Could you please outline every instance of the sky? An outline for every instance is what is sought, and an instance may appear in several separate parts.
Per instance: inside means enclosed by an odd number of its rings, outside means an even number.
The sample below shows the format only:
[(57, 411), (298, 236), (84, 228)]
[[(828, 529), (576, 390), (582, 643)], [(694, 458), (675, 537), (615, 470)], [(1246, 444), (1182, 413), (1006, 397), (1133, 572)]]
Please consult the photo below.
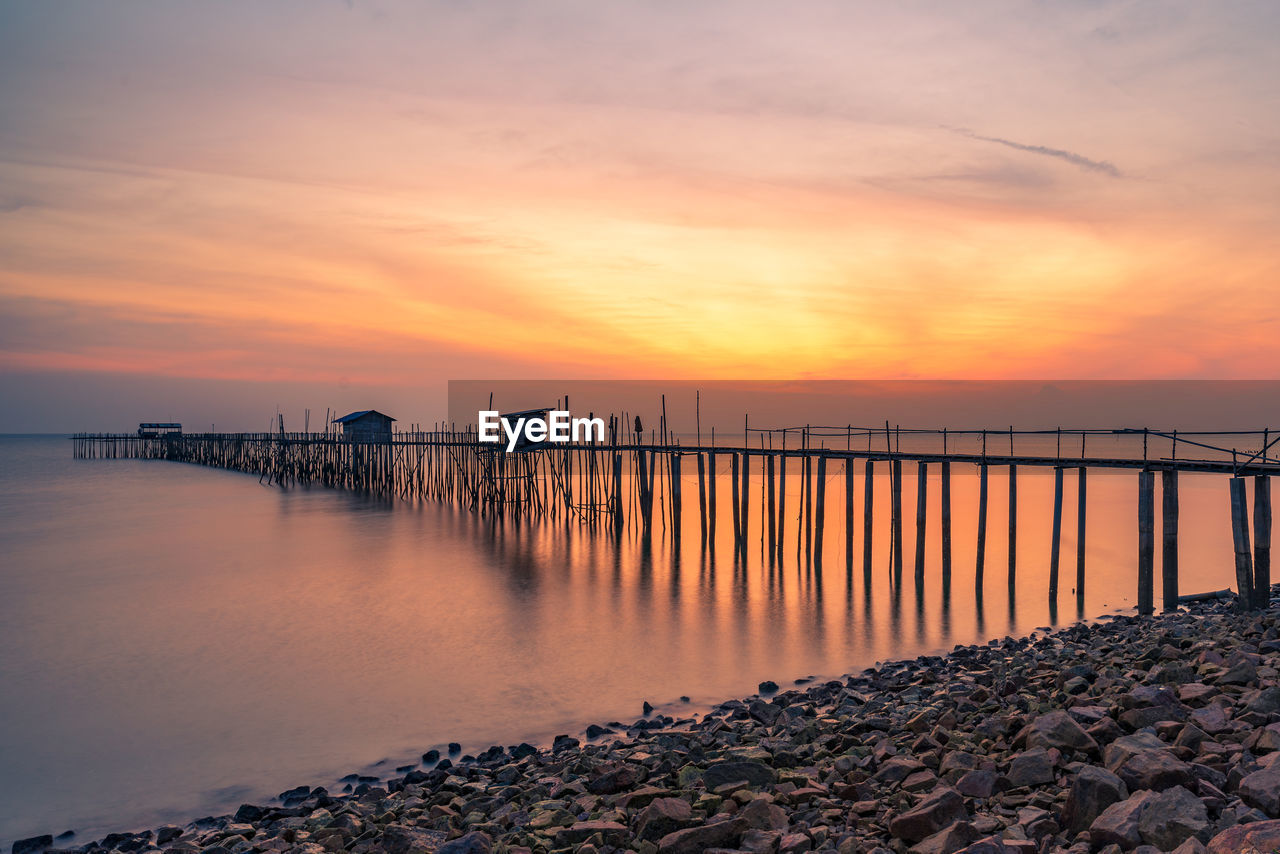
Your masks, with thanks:
[(0, 431), (114, 429), (157, 418), (261, 430), (280, 408), (294, 424), (311, 410), (380, 408), (409, 423), (444, 417), (447, 379), (615, 378), (732, 379), (1275, 379), (1280, 356), (1280, 72), (1280, 6), (1269, 2), (759, 2), (142, 2), (0, 3)]

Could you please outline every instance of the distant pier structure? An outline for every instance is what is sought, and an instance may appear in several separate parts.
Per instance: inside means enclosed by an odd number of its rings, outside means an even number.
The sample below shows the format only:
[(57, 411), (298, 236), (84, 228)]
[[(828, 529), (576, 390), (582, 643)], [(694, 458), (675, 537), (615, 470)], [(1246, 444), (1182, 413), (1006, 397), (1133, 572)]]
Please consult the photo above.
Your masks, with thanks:
[[(1017, 572), (1018, 472), (1035, 467), (1054, 471), (1047, 594), (1055, 609), (1060, 587), (1065, 475), (1074, 474), (1077, 481), (1075, 593), (1078, 611), (1084, 604), (1087, 470), (1129, 470), (1136, 473), (1138, 551), (1136, 564), (1138, 612), (1153, 613), (1156, 564), (1162, 577), (1162, 605), (1167, 611), (1179, 606), (1179, 473), (1214, 473), (1228, 478), (1237, 604), (1242, 610), (1267, 606), (1271, 583), (1271, 477), (1280, 473), (1280, 434), (1271, 429), (1188, 432), (1128, 428), (1068, 430), (940, 430), (877, 426), (744, 428), (739, 443), (705, 442), (700, 431), (694, 444), (683, 444), (663, 420), (647, 433), (625, 413), (608, 417), (604, 441), (516, 445), (510, 453), (502, 443), (482, 442), (474, 425), (393, 430), (394, 418), (374, 410), (361, 410), (327, 422), (325, 433), (286, 433), (281, 417), (277, 432), (187, 434), (174, 423), (142, 423), (137, 434), (78, 434), (72, 437), (75, 458), (164, 459), (248, 472), (281, 486), (313, 484), (407, 499), (453, 502), (490, 518), (575, 522), (621, 535), (629, 530), (649, 539), (656, 528), (677, 543), (685, 526), (682, 495), (696, 474), (699, 527), (704, 548), (716, 550), (716, 526), (726, 499), (732, 512), (734, 558), (746, 561), (751, 539), (770, 562), (783, 561), (785, 541), (812, 567), (821, 570), (829, 491), (843, 491), (845, 568), (855, 572), (856, 498), (862, 491), (861, 564), (864, 585), (871, 585), (875, 472), (888, 472), (892, 585), (899, 590), (906, 561), (902, 492), (906, 464), (916, 468), (914, 577), (918, 597), (924, 588), (928, 475), (931, 467), (940, 475), (942, 587), (952, 589), (951, 468), (971, 466), (978, 479), (974, 587), (980, 599), (986, 573), (988, 470), (1001, 466), (1008, 473), (1008, 586), (1013, 591)], [(785, 487), (789, 469), (801, 479), (799, 502), (792, 508)], [(1099, 439), (1106, 439), (1113, 453), (1090, 456)], [(1114, 443), (1124, 439), (1134, 448), (1123, 455)], [(1156, 541), (1156, 516), (1162, 518), (1161, 537)], [(728, 483), (716, 483), (727, 467)]]

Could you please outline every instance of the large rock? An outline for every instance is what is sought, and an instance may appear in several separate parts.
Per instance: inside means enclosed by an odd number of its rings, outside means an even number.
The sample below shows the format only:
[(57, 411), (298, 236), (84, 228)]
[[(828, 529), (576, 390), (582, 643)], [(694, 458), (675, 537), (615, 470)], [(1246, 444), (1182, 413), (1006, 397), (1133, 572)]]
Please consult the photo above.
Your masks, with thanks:
[(714, 791), (721, 786), (730, 783), (745, 782), (752, 786), (766, 786), (774, 781), (774, 769), (761, 762), (738, 760), (726, 760), (711, 764), (703, 773), (703, 780), (707, 791)]
[(659, 854), (698, 854), (709, 848), (735, 848), (747, 828), (744, 820), (736, 818), (725, 821), (700, 825), (676, 831), (662, 838), (659, 844)]
[(976, 769), (966, 773), (956, 782), (955, 786), (958, 792), (967, 797), (984, 798), (991, 797), (994, 793), (998, 777), (994, 771), (983, 769)]
[(1171, 851), (1191, 837), (1206, 841), (1209, 837), (1210, 825), (1205, 805), (1199, 798), (1181, 786), (1175, 786), (1148, 800), (1139, 817), (1138, 830), (1143, 841), (1164, 851)]
[(435, 850), (435, 854), (490, 854), (492, 846), (491, 838), (485, 833), (480, 831), (472, 831), (458, 838), (445, 843)]
[(921, 841), (956, 822), (968, 817), (962, 796), (955, 790), (946, 786), (940, 786), (924, 798), (914, 807), (896, 816), (890, 823), (889, 832), (895, 837), (913, 843)]
[(1140, 791), (1129, 798), (1111, 805), (1100, 814), (1090, 827), (1090, 841), (1096, 847), (1115, 844), (1126, 850), (1134, 848), (1142, 842), (1139, 825), (1142, 814), (1157, 793), (1152, 791)]
[(12, 854), (40, 854), (50, 848), (53, 843), (53, 837), (47, 834), (39, 836), (18, 840), (13, 843), (12, 848)]
[(643, 840), (657, 841), (669, 834), (689, 826), (692, 822), (692, 811), (689, 802), (679, 798), (655, 798), (640, 813), (636, 823), (638, 837)]
[(748, 828), (767, 830), (785, 830), (788, 825), (788, 816), (784, 809), (770, 802), (764, 796), (752, 800), (738, 811), (737, 815), (747, 822)]
[(1054, 782), (1055, 778), (1053, 757), (1043, 748), (1034, 748), (1014, 756), (1006, 776), (1012, 786), (1017, 787), (1042, 785)]
[(1261, 810), (1273, 818), (1280, 817), (1280, 768), (1273, 765), (1245, 776), (1240, 782), (1238, 789), (1239, 796), (1248, 804)]
[(1232, 826), (1215, 835), (1207, 846), (1208, 854), (1265, 854), (1271, 852), (1280, 851), (1280, 820), (1272, 820)]
[(1088, 828), (1101, 813), (1113, 804), (1128, 799), (1128, 789), (1119, 777), (1103, 768), (1090, 765), (1082, 768), (1077, 774), (1072, 784), (1064, 809), (1063, 821), (1070, 837)]
[(1026, 747), (1031, 748), (1055, 748), (1061, 751), (1079, 750), (1091, 752), (1098, 752), (1098, 744), (1066, 711), (1054, 710), (1038, 717), (1026, 729)]
[(999, 836), (988, 836), (973, 843), (961, 850), (958, 854), (1007, 854), (1010, 850)]
[(1168, 746), (1152, 733), (1140, 732), (1132, 735), (1119, 738), (1106, 747), (1104, 756), (1107, 769), (1121, 778), (1132, 792), (1143, 789), (1162, 790), (1178, 785), (1189, 787), (1194, 785), (1194, 775), (1190, 766), (1172, 754)]
[(395, 824), (385, 826), (381, 847), (389, 854), (423, 854), (423, 852), (435, 852), (444, 841), (446, 837), (445, 833), (424, 828)]
[(972, 824), (966, 821), (959, 821), (946, 828), (935, 833), (918, 843), (910, 849), (911, 854), (953, 854), (977, 841), (981, 835)]
[(612, 795), (633, 788), (644, 781), (647, 777), (647, 771), (644, 767), (634, 763), (624, 763), (619, 766), (608, 770), (601, 774), (590, 782), (587, 787), (590, 793), (600, 795)]
[(591, 820), (577, 822), (569, 827), (559, 830), (555, 835), (555, 844), (559, 847), (564, 847), (580, 844), (584, 842), (597, 834), (601, 835), (605, 843), (609, 845), (617, 845), (625, 842), (628, 834), (626, 826), (613, 821)]

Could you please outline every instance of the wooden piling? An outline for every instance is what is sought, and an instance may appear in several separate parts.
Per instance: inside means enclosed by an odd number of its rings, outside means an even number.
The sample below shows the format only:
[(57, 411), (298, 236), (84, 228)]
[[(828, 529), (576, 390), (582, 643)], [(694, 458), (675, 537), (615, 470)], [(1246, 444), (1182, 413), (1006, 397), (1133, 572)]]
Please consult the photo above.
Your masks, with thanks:
[(673, 540), (678, 543), (681, 537), (682, 521), (681, 461), (681, 454), (677, 452), (669, 455), (669, 471), (670, 493)]
[(872, 577), (873, 541), (873, 523), (874, 461), (869, 458), (865, 461), (864, 476), (864, 512), (863, 535), (863, 564), (864, 584), (870, 586)]
[(1254, 580), (1251, 554), (1245, 485), (1245, 479), (1237, 475), (1229, 480), (1231, 516), (1237, 586), (1237, 610), (1246, 611), (1252, 606), (1254, 595)]
[(1078, 467), (1077, 528), (1076, 594), (1078, 605), (1082, 607), (1084, 598), (1086, 575), (1085, 571), (1086, 561), (1085, 557), (1086, 541), (1086, 498), (1087, 490), (1086, 469), (1083, 465)]
[(1164, 469), (1161, 474), (1162, 508), (1162, 605), (1165, 612), (1177, 610), (1179, 598), (1179, 546), (1178, 537), (1179, 517), (1178, 472), (1174, 469)]
[(846, 570), (852, 574), (853, 562), (854, 532), (854, 460), (850, 457), (846, 457), (843, 462), (844, 468), (845, 492), (845, 500)]
[(916, 527), (914, 569), (915, 588), (920, 591), (923, 587), (924, 579), (927, 511), (927, 463), (922, 461), (917, 464)]
[(950, 461), (942, 461), (941, 466), (941, 514), (940, 519), (941, 535), (942, 582), (944, 602), (949, 601), (951, 584), (951, 494)]
[(1016, 586), (1017, 538), (1017, 464), (1009, 464), (1008, 536), (1008, 586), (1010, 591), (1014, 590)]
[(742, 528), (740, 516), (741, 511), (739, 501), (740, 462), (738, 453), (731, 453), (731, 500), (733, 517), (734, 537), (734, 545), (735, 551), (742, 551)]
[(984, 582), (985, 554), (987, 522), (988, 488), (988, 465), (984, 463), (979, 466), (979, 492), (975, 572), (975, 590), (981, 595)]
[(766, 460), (767, 500), (768, 552), (770, 559), (774, 557), (777, 545), (777, 518), (775, 502), (777, 497), (775, 475), (775, 456), (771, 453)]
[(1271, 582), (1270, 577), (1271, 511), (1269, 475), (1256, 475), (1254, 479), (1254, 594), (1253, 605), (1257, 608), (1269, 607)]
[(895, 586), (900, 586), (903, 567), (902, 505), (901, 496), (902, 465), (900, 459), (895, 458), (891, 462), (890, 470), (891, 476), (891, 508), (892, 564), (893, 582)]
[[(1138, 580), (1137, 607), (1140, 615), (1151, 615), (1154, 609), (1154, 473), (1149, 470), (1144, 470), (1139, 473), (1138, 523)], [(1247, 602), (1249, 585), (1245, 583), (1245, 597)]]
[(820, 456), (817, 461), (817, 480), (815, 485), (816, 497), (816, 502), (814, 525), (814, 542), (815, 564), (821, 568), (823, 551), (825, 519), (825, 498), (826, 470), (827, 456)]
[(1049, 580), (1049, 598), (1051, 602), (1057, 602), (1058, 592), (1061, 540), (1063, 489), (1063, 470), (1061, 466), (1054, 466), (1054, 497)]
[(708, 470), (709, 470), (707, 500), (708, 508), (708, 539), (712, 552), (715, 546), (717, 507), (717, 470), (716, 455), (714, 451), (707, 453)]
[(708, 535), (707, 518), (707, 508), (705, 462), (704, 455), (700, 452), (696, 453), (697, 460), (698, 489), (701, 541), (705, 543)]
[(740, 547), (744, 561), (746, 557), (749, 521), (749, 485), (750, 481), (749, 464), (749, 453), (744, 451), (742, 455), (741, 500), (741, 532)]

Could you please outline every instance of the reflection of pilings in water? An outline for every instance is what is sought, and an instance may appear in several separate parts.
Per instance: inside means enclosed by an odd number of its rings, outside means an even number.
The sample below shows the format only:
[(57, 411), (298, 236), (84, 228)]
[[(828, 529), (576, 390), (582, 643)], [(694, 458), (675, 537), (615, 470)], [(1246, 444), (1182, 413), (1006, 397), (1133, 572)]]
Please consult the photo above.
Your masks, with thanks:
[[(682, 453), (697, 454), (701, 538), (714, 555), (716, 523), (717, 449), (678, 446), (664, 427), (662, 444), (644, 441), (638, 432), (619, 436), (620, 421), (611, 418), (608, 444), (545, 445), (528, 452), (506, 453), (501, 447), (480, 443), (474, 431), (409, 431), (374, 440), (323, 434), (175, 434), (162, 436), (78, 435), (72, 438), (75, 457), (159, 459), (213, 466), (258, 474), (260, 479), (283, 487), (315, 484), (380, 497), (437, 500), (468, 508), (520, 539), (531, 521), (563, 521), (616, 542), (632, 527), (651, 539), (655, 501), (677, 549), (682, 535)], [(1174, 438), (1174, 456), (1158, 458), (1084, 458), (1068, 462), (1060, 456), (1020, 455), (1001, 458), (954, 453), (943, 440), (942, 454), (902, 450), (897, 433), (886, 424), (884, 450), (874, 450), (870, 430), (866, 451), (853, 451), (850, 428), (844, 450), (833, 450), (820, 440), (823, 428), (803, 428), (801, 446), (788, 450), (785, 431), (779, 449), (761, 436), (759, 447), (724, 448), (732, 459), (735, 565), (745, 573), (751, 517), (751, 458), (761, 456), (760, 547), (780, 566), (784, 552), (788, 463), (801, 466), (796, 548), (798, 560), (803, 549), (816, 591), (825, 557), (826, 487), (828, 467), (833, 456), (845, 467), (845, 575), (852, 577), (855, 535), (854, 464), (864, 458), (863, 585), (871, 579), (875, 462), (890, 463), (890, 585), (899, 596), (903, 569), (902, 462), (917, 462), (915, 578), (917, 591), (924, 589), (928, 539), (928, 467), (935, 461), (940, 465), (942, 602), (949, 607), (952, 566), (950, 464), (957, 461), (976, 465), (979, 478), (975, 594), (984, 587), (989, 464), (1009, 466), (1009, 585), (1011, 602), (1017, 587), (1018, 465), (1054, 468), (1054, 504), (1048, 579), (1049, 598), (1056, 603), (1060, 580), (1064, 466), (1077, 467), (1076, 594), (1078, 615), (1084, 612), (1088, 467), (1139, 469), (1139, 608), (1144, 614), (1154, 611), (1154, 471), (1161, 471), (1163, 523), (1160, 557), (1164, 609), (1178, 605), (1178, 474), (1180, 470), (1231, 473), (1233, 543), (1241, 608), (1265, 603), (1270, 575), (1270, 509), (1268, 473), (1277, 469), (1268, 432), (1262, 430), (1263, 448), (1241, 460), (1186, 459), (1177, 455), (1178, 442), (1219, 450), (1181, 434)], [(1254, 504), (1250, 515), (1244, 477), (1254, 476)], [(1250, 518), (1257, 538), (1251, 543)]]

